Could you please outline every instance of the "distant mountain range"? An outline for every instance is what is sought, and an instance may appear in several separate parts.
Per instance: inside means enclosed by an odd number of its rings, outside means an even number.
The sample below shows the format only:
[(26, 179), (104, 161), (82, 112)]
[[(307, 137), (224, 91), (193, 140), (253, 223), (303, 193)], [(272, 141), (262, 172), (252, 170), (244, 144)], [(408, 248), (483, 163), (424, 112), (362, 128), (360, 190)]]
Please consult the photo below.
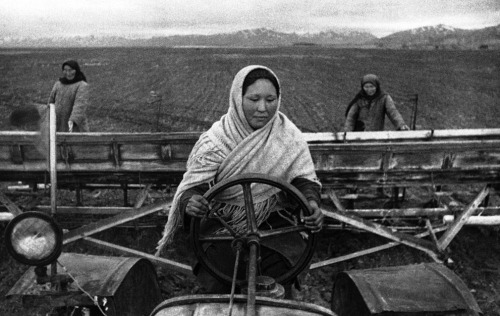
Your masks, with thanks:
[(407, 49), (476, 49), (481, 48), (500, 49), (500, 25), (476, 30), (469, 30), (459, 29), (443, 25), (424, 27), (398, 32), (379, 39), (369, 32), (350, 30), (300, 34), (279, 32), (265, 28), (237, 31), (239, 32), (208, 35), (179, 35), (159, 37), (154, 37), (146, 39), (134, 39), (116, 36), (100, 37), (95, 36), (79, 37), (26, 38), (6, 38), (0, 39), (0, 47), (10, 48), (31, 47), (148, 47), (209, 46), (252, 47), (285, 46), (298, 45), (303, 46), (322, 45), (326, 46)]
[(379, 47), (394, 48), (430, 48), (437, 49), (441, 48), (450, 49), (472, 49), (481, 48), (500, 49), (500, 25), (476, 30), (468, 30), (455, 28), (441, 24), (436, 26), (428, 26), (395, 33), (377, 40), (376, 43)]

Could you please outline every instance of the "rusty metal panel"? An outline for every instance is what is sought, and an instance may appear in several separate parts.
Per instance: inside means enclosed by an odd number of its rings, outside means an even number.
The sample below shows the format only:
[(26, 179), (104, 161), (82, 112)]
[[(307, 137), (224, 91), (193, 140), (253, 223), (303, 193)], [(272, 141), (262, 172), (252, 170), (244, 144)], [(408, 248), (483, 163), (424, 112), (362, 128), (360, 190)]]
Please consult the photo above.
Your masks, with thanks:
[(415, 265), (387, 267), (365, 270), (353, 270), (340, 273), (335, 280), (332, 298), (332, 309), (340, 315), (373, 315), (396, 312), (403, 313), (412, 313), (412, 315), (425, 315), (430, 312), (453, 312), (457, 315), (476, 315), (481, 311), (476, 301), (464, 283), (458, 276), (441, 264), (435, 263), (424, 263)]

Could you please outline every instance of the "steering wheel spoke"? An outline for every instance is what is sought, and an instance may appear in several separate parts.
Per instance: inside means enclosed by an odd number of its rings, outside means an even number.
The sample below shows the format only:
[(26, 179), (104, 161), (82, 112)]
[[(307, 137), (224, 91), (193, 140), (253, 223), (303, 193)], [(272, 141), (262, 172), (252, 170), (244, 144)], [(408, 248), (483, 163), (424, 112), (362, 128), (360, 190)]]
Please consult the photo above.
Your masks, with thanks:
[[(204, 196), (209, 203), (215, 199), (220, 193), (232, 187), (241, 185), (246, 221), (246, 231), (237, 233), (224, 218), (218, 215), (216, 210), (210, 212), (209, 216), (204, 220), (195, 217), (191, 222), (191, 238), (195, 252), (200, 264), (213, 276), (220, 281), (229, 285), (232, 284), (234, 273), (221, 271), (220, 266), (216, 262), (212, 262), (214, 255), (208, 255), (206, 251), (212, 245), (226, 243), (230, 245), (234, 239), (239, 239), (248, 244), (243, 249), (259, 248), (261, 242), (280, 236), (286, 236), (292, 234), (300, 234), (302, 239), (305, 243), (299, 257), (286, 272), (278, 276), (273, 276), (277, 283), (288, 283), (307, 267), (313, 254), (316, 242), (316, 234), (311, 234), (309, 229), (301, 223), (297, 223), (293, 217), (297, 218), (302, 215), (307, 216), (311, 215), (308, 202), (298, 190), (290, 184), (277, 178), (259, 174), (244, 174), (221, 181), (210, 189)], [(252, 188), (253, 183), (263, 184), (280, 189), (287, 198), (286, 205), (287, 211), (293, 213), (292, 220), (285, 219), (288, 223), (274, 228), (266, 229), (259, 227), (256, 218)], [(226, 230), (226, 233), (204, 233), (208, 220), (212, 223), (220, 223), (221, 228)], [(216, 259), (232, 260), (230, 256), (235, 254), (227, 252), (222, 259), (219, 255), (215, 255)], [(247, 279), (238, 279), (234, 281), (240, 286), (246, 284)], [(257, 262), (250, 262), (247, 271), (253, 264), (256, 269)]]
[(198, 240), (203, 243), (216, 242), (225, 242), (229, 241), (229, 242), (235, 239), (233, 236), (229, 235), (207, 235), (205, 236), (200, 236)]
[(244, 182), (243, 184), (242, 182), (244, 200), (245, 204), (245, 208), (247, 217), (247, 232), (250, 233), (256, 233), (257, 231), (257, 226), (255, 218), (255, 213), (254, 209), (253, 198), (251, 190), (251, 183), (248, 182)]
[(264, 240), (267, 238), (275, 237), (277, 236), (284, 235), (296, 232), (307, 232), (310, 230), (303, 225), (299, 225), (297, 226), (291, 226), (268, 230), (260, 230), (258, 234), (261, 239)]

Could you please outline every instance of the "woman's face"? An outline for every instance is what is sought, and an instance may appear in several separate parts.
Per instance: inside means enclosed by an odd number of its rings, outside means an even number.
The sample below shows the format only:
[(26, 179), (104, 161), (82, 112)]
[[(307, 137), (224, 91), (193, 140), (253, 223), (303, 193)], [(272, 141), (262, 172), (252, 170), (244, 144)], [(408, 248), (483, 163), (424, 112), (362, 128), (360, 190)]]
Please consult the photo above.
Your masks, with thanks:
[(65, 65), (63, 69), (63, 73), (64, 77), (68, 80), (73, 80), (76, 74), (76, 70), (72, 68), (68, 65)]
[(243, 98), (243, 109), (245, 117), (250, 126), (255, 130), (260, 129), (268, 123), (274, 115), (277, 110), (278, 104), (278, 98), (276, 89), (269, 79), (259, 79), (249, 86)]
[(368, 96), (373, 96), (376, 92), (376, 86), (371, 83), (366, 83), (363, 85), (363, 89)]

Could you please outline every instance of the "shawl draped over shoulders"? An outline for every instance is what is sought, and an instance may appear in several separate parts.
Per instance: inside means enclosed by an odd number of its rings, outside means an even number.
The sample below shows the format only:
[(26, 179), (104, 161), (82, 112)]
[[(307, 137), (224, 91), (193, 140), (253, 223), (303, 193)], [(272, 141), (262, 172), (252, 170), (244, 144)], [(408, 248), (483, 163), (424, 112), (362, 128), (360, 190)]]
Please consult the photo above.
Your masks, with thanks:
[[(202, 134), (190, 153), (187, 164), (187, 169), (175, 193), (163, 237), (159, 242), (157, 249), (158, 256), (163, 247), (171, 241), (173, 233), (181, 221), (179, 206), (180, 197), (186, 190), (205, 183), (213, 184), (234, 176), (246, 173), (259, 173), (277, 177), (289, 183), (294, 179), (298, 177), (304, 178), (319, 184), (308, 146), (300, 130), (280, 111), (281, 94), (278, 99), (278, 107), (272, 119), (260, 129), (254, 130), (250, 126), (245, 117), (243, 110), (243, 98), (242, 91), (243, 81), (250, 71), (259, 68), (266, 69), (277, 78), (271, 70), (263, 66), (253, 65), (244, 68), (237, 73), (231, 86), (228, 112), (207, 131)], [(222, 203), (240, 206), (244, 204), (241, 186), (235, 186), (225, 191), (217, 197), (217, 201)], [(255, 204), (265, 202), (280, 190), (263, 184), (252, 184), (252, 193)]]

